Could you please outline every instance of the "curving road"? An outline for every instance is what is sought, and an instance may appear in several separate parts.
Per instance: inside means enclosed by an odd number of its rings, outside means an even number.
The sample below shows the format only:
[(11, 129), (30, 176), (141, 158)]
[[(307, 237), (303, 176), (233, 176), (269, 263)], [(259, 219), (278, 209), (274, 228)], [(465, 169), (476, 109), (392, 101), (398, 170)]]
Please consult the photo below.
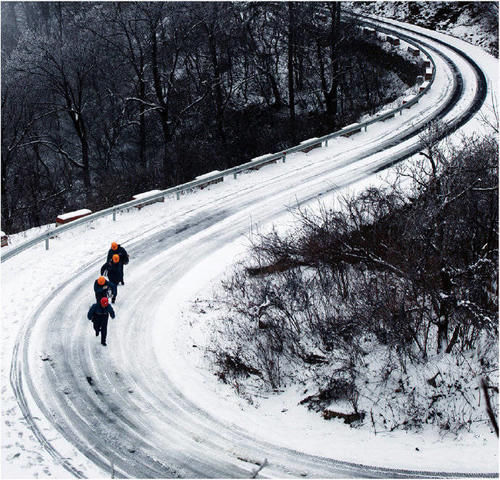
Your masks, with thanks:
[(89, 302), (88, 290), (102, 261), (102, 256), (93, 258), (79, 271), (61, 281), (56, 295), (48, 296), (29, 317), (18, 335), (11, 362), (11, 383), (24, 416), (34, 434), (48, 452), (76, 477), (85, 475), (45, 435), (34, 412), (40, 413), (73, 445), (95, 464), (116, 477), (155, 478), (185, 477), (248, 478), (256, 467), (255, 459), (267, 458), (269, 463), (260, 475), (274, 477), (299, 477), (306, 472), (308, 477), (460, 477), (468, 473), (422, 472), (379, 468), (310, 455), (275, 445), (254, 437), (236, 425), (210, 415), (203, 407), (203, 400), (186, 396), (163, 368), (158, 358), (158, 343), (153, 336), (160, 330), (159, 322), (176, 322), (175, 318), (163, 318), (162, 301), (187, 272), (197, 268), (200, 262), (246, 234), (250, 223), (267, 224), (280, 216), (291, 205), (302, 204), (363, 178), (419, 150), (418, 135), (430, 120), (440, 118), (453, 130), (464, 124), (482, 106), (487, 90), (486, 80), (480, 68), (466, 55), (440, 41), (392, 26), (395, 32), (410, 36), (430, 49), (437, 66), (437, 84), (446, 87), (433, 89), (432, 98), (405, 112), (403, 127), (390, 122), (375, 134), (365, 133), (366, 141), (361, 145), (347, 140), (309, 164), (297, 162), (256, 184), (247, 183), (239, 189), (236, 181), (229, 182), (218, 198), (174, 212), (171, 227), (158, 227), (128, 239), (125, 244), (133, 259), (127, 270), (127, 285), (121, 288), (117, 306), (121, 329), (110, 326), (109, 347), (104, 350), (89, 333), (89, 324), (78, 320), (85, 315)]

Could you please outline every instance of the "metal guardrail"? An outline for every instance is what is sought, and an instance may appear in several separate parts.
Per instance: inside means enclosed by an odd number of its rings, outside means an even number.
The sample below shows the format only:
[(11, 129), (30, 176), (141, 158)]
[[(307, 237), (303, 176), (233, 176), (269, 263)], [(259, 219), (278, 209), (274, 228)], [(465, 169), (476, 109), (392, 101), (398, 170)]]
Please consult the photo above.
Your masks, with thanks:
[(402, 106), (380, 115), (376, 115), (370, 120), (352, 125), (330, 134), (303, 142), (301, 144), (276, 153), (262, 156), (257, 159), (201, 179), (188, 182), (184, 184), (169, 188), (153, 195), (114, 206), (86, 216), (50, 230), (0, 255), (2, 263), (10, 258), (35, 245), (44, 241), (48, 250), (50, 239), (66, 231), (109, 215), (113, 215), (113, 220), (116, 220), (116, 212), (128, 209), (175, 194), (178, 200), (181, 193), (223, 178), (232, 174), (236, 180), (238, 174), (251, 169), (256, 169), (267, 164), (281, 160), (286, 161), (287, 155), (323, 145), (327, 146), (329, 140), (335, 138), (357, 132), (364, 128), (366, 132), (369, 125), (394, 117), (397, 113), (409, 108), (417, 103), (423, 95), (427, 93), (434, 81), (435, 75), (435, 63), (431, 55), (415, 41), (392, 30), (363, 20), (362, 25), (368, 25), (381, 32), (390, 33), (404, 39), (404, 41), (418, 48), (432, 63), (432, 77), (425, 89)]

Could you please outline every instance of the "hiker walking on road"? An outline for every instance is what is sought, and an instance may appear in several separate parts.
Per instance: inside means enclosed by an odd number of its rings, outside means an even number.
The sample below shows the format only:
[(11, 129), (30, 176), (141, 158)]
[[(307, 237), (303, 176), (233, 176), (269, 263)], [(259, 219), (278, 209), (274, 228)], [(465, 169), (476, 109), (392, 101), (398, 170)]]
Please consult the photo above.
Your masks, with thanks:
[(96, 297), (96, 301), (98, 302), (104, 297), (110, 297), (108, 296), (116, 297), (117, 291), (116, 284), (108, 280), (103, 276), (101, 276), (95, 280), (94, 285), (94, 290)]
[(112, 303), (115, 303), (116, 298), (117, 294), (117, 286), (123, 279), (123, 272), (120, 266), (119, 261), (120, 263), (119, 255), (115, 253), (112, 257), (111, 261), (106, 262), (101, 268), (100, 275), (107, 275), (110, 281), (115, 287), (112, 293)]
[(112, 242), (110, 250), (108, 251), (107, 260), (108, 263), (112, 261), (114, 255), (118, 255), (119, 259), (118, 263), (120, 268), (120, 274), (121, 272), (120, 281), (123, 286), (124, 284), (124, 280), (123, 275), (124, 271), (123, 266), (129, 264), (129, 258), (128, 254), (124, 248), (116, 242)]
[(101, 332), (101, 343), (103, 346), (107, 346), (106, 340), (107, 332), (108, 317), (115, 318), (115, 313), (111, 305), (109, 305), (108, 297), (102, 297), (100, 301), (96, 303), (91, 306), (87, 315), (88, 319), (92, 321), (94, 330), (97, 337)]

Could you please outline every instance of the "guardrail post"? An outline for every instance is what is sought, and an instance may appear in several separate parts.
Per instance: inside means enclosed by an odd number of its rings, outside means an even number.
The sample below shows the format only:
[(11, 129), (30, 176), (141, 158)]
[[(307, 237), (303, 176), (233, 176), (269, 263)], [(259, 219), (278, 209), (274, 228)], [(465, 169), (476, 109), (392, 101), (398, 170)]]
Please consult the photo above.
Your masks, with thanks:
[(367, 132), (367, 125), (364, 126), (364, 131)]
[(234, 172), (233, 176), (235, 180), (236, 178), (237, 180), (237, 172)]
[(46, 250), (49, 250), (49, 240), (48, 236), (45, 240), (45, 244)]
[(180, 193), (178, 190), (176, 193), (176, 199), (179, 200), (180, 200)]
[(282, 162), (285, 163), (286, 161), (286, 153), (284, 153), (282, 158)]
[(116, 210), (113, 210), (113, 221), (116, 221)]

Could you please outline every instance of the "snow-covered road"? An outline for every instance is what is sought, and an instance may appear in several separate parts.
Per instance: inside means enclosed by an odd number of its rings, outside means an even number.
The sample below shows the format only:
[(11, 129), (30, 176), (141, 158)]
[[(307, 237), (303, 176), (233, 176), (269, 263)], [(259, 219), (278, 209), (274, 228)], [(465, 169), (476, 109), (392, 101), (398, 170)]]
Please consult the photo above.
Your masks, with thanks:
[[(56, 476), (107, 477), (113, 469), (117, 477), (249, 477), (265, 457), (269, 463), (260, 475), (277, 477), (430, 476), (417, 470), (478, 473), (496, 471), (496, 458), (490, 460), (491, 445), (467, 443), (468, 460), (447, 445), (438, 448), (438, 455), (418, 460), (405, 456), (388, 461), (382, 450), (392, 443), (388, 439), (373, 439), (367, 451), (328, 449), (314, 441), (307, 447), (299, 434), (289, 435), (287, 422), (261, 417), (243, 415), (212, 398), (203, 379), (182, 353), (194, 346), (185, 344), (184, 326), (178, 315), (180, 304), (201, 289), (207, 287), (244, 251), (249, 230), (289, 221), (289, 210), (369, 177), (382, 166), (411, 151), (418, 139), (411, 135), (438, 112), (445, 112), (443, 120), (449, 124), (461, 117), (477, 102), (478, 82), (476, 71), (459, 53), (425, 37), (438, 67), (432, 91), (415, 107), (394, 118), (350, 138), (340, 138), (321, 149), (288, 157), (286, 163), (269, 166), (198, 192), (119, 215), (117, 223), (104, 218), (65, 234), (52, 242), (49, 252), (40, 244), (2, 264), (2, 320), (5, 327), (2, 339), (2, 451), (3, 477)], [(107, 349), (98, 344), (85, 317), (93, 298), (92, 285), (112, 239), (124, 244), (132, 258), (126, 270), (126, 285), (119, 288), (115, 320), (110, 321)], [(443, 39), (457, 43), (473, 57), (487, 76), (489, 89), (495, 86), (497, 64), (489, 56), (457, 40)], [(467, 129), (480, 129), (475, 119), (466, 125)], [(462, 76), (457, 83), (450, 60)], [(458, 102), (447, 108), (448, 103), (458, 97)], [(340, 445), (347, 439), (335, 438)]]

